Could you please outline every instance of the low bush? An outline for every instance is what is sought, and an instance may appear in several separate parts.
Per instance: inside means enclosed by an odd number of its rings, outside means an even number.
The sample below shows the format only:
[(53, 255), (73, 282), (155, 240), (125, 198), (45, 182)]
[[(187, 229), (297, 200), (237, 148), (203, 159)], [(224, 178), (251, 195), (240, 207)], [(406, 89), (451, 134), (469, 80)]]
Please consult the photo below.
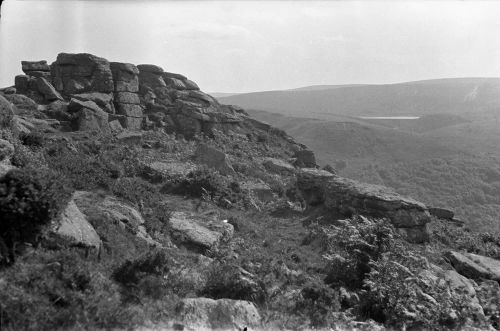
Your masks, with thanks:
[(6, 245), (9, 252), (9, 259), (12, 263), (15, 257), (14, 250), (16, 243), (21, 242), (33, 242), (44, 226), (57, 216), (57, 215), (70, 199), (71, 191), (65, 180), (52, 171), (46, 170), (22, 169), (20, 170), (12, 170), (0, 179), (0, 237)]
[(330, 315), (334, 312), (339, 312), (341, 308), (339, 297), (337, 291), (319, 282), (310, 281), (305, 284), (301, 290), (301, 299), (296, 304), (295, 309), (296, 309), (295, 313), (306, 316), (310, 321), (310, 326), (317, 328), (326, 327), (334, 318)]
[(154, 250), (132, 261), (128, 260), (120, 266), (113, 272), (112, 277), (126, 289), (126, 294), (129, 299), (137, 299), (144, 295), (158, 299), (166, 294), (166, 290), (165, 281), (163, 277), (169, 270), (170, 260), (165, 251), (161, 250)]
[(84, 259), (75, 251), (49, 251), (37, 250), (33, 255), (19, 260), (16, 264), (3, 272), (0, 284), (0, 324), (3, 330), (58, 330), (81, 329), (83, 324), (85, 329), (112, 329), (130, 327), (142, 323), (142, 318), (138, 311), (122, 304), (120, 294), (116, 285), (103, 275), (97, 265)]
[(207, 278), (207, 282), (203, 290), (198, 293), (199, 295), (217, 299), (225, 298), (239, 300), (246, 300), (261, 304), (265, 303), (266, 297), (265, 285), (260, 280), (252, 279), (251, 275), (244, 275), (241, 270), (237, 265), (227, 264), (216, 264), (210, 268)]

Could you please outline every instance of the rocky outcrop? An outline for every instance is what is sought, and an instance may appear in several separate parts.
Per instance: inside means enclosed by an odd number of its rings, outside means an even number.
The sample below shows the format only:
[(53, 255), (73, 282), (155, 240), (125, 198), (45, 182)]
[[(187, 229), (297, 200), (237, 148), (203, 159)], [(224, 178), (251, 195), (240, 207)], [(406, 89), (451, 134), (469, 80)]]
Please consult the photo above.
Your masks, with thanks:
[(215, 300), (207, 298), (188, 298), (181, 301), (176, 308), (176, 320), (182, 324), (184, 330), (233, 330), (237, 331), (246, 329), (250, 329), (259, 327), (261, 321), (261, 317), (257, 309), (254, 304), (248, 301), (225, 299)]
[(71, 200), (61, 215), (60, 219), (53, 232), (58, 235), (69, 239), (79, 246), (99, 248), (101, 245), (101, 240), (95, 230), (89, 222), (86, 217), (79, 209), (73, 200)]
[(454, 216), (454, 212), (450, 210), (442, 208), (434, 207), (429, 207), (428, 209), (430, 214), (440, 219), (451, 220), (453, 220)]
[(344, 216), (349, 216), (357, 214), (379, 218), (388, 218), (391, 222), (410, 242), (423, 242), (428, 240), (427, 224), (431, 219), (428, 211), (424, 204), (410, 198), (403, 197), (387, 187), (362, 183), (349, 179), (337, 176), (323, 170), (311, 169), (303, 169), (298, 176), (298, 186), (309, 206), (323, 205), (327, 209)]
[(489, 279), (497, 281), (500, 281), (500, 261), (487, 257), (470, 253), (461, 253), (453, 251), (449, 251), (444, 255), (449, 261), (457, 272), (471, 279)]
[(91, 54), (84, 53), (74, 54), (60, 53), (57, 57), (56, 61), (51, 65), (51, 71), (53, 84), (57, 90), (65, 95), (77, 94), (91, 92), (111, 93), (114, 89), (112, 76), (109, 63), (106, 59), (95, 56)]
[(283, 160), (274, 158), (265, 158), (263, 162), (262, 163), (265, 168), (270, 171), (279, 174), (287, 174), (294, 173), (295, 169), (291, 164)]
[(307, 168), (312, 168), (316, 167), (316, 159), (313, 151), (305, 149), (304, 150), (300, 150), (295, 153), (294, 158), (296, 159), (295, 163), (298, 167)]
[(203, 143), (204, 144), (200, 144), (195, 152), (195, 157), (196, 161), (206, 165), (211, 168), (213, 168), (223, 175), (229, 175), (236, 174), (226, 154), (218, 149), (211, 147)]
[[(202, 133), (212, 135), (215, 129), (225, 132), (238, 129), (247, 116), (242, 110), (237, 107), (222, 105), (215, 99), (199, 90), (197, 84), (182, 75), (164, 71), (161, 67), (150, 64), (135, 65), (127, 63), (109, 62), (105, 59), (86, 53), (75, 54), (61, 53), (49, 67), (46, 61), (31, 62), (23, 61), (22, 68), (25, 74), (16, 76), (15, 81), (16, 90), (39, 103), (48, 103), (55, 100), (67, 100), (92, 101), (108, 115), (108, 122), (118, 120), (122, 127), (130, 131), (160, 127), (169, 132), (180, 133), (189, 138)], [(91, 116), (88, 111), (84, 111), (86, 122)], [(83, 130), (88, 130), (87, 125)]]
[(114, 103), (119, 120), (122, 126), (130, 130), (139, 130), (142, 128), (143, 116), (143, 108), (141, 105), (139, 95), (139, 69), (132, 64), (124, 63), (112, 62), (111, 67), (114, 83)]
[(202, 254), (214, 247), (222, 240), (231, 238), (234, 232), (233, 226), (231, 224), (220, 221), (212, 221), (182, 212), (173, 212), (168, 222), (169, 224), (170, 234), (173, 241), (176, 245), (185, 247), (191, 250)]

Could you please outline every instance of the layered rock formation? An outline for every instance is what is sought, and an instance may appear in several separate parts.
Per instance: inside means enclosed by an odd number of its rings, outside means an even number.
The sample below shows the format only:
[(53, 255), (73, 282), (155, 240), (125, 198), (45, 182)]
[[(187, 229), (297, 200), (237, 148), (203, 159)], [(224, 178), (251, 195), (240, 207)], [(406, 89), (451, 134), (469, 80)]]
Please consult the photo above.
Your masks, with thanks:
[(379, 218), (388, 218), (391, 222), (410, 242), (423, 242), (428, 240), (427, 224), (432, 220), (425, 205), (413, 199), (404, 197), (386, 187), (358, 182), (350, 179), (340, 177), (323, 170), (311, 169), (303, 169), (298, 175), (298, 187), (303, 193), (305, 199), (309, 206), (323, 205), (327, 209), (344, 216), (349, 216), (357, 214)]
[[(214, 129), (224, 131), (237, 129), (242, 122), (248, 120), (244, 111), (236, 107), (219, 104), (217, 100), (202, 92), (196, 84), (182, 75), (164, 71), (161, 67), (150, 64), (141, 64), (137, 66), (128, 63), (110, 62), (106, 59), (87, 53), (76, 54), (61, 53), (51, 65), (44, 61), (22, 61), (22, 69), (25, 75), (15, 76), (15, 89), (17, 93), (25, 95), (39, 103), (48, 105), (47, 109), (52, 109), (51, 104), (55, 101), (70, 104), (92, 102), (92, 107), (83, 107), (65, 117), (72, 123), (71, 128), (82, 131), (121, 132), (120, 127), (133, 131), (152, 128), (163, 128), (169, 132), (179, 133), (189, 138), (199, 134), (211, 135)], [(112, 130), (103, 127), (102, 123), (112, 122)], [(94, 104), (109, 117), (95, 110)]]

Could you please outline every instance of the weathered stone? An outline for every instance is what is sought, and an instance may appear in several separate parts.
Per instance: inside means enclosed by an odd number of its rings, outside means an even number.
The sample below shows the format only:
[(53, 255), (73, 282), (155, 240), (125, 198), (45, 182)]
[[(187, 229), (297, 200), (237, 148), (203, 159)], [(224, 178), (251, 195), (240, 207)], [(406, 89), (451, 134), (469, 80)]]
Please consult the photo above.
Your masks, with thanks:
[(93, 227), (87, 220), (86, 216), (81, 212), (73, 200), (71, 200), (63, 212), (54, 232), (58, 235), (69, 238), (79, 245), (98, 248), (101, 246), (101, 240)]
[(140, 64), (136, 66), (139, 70), (139, 72), (143, 72), (159, 74), (163, 74), (164, 72), (163, 68), (160, 67), (156, 65), (150, 64)]
[(302, 192), (308, 206), (314, 206), (322, 204), (328, 209), (346, 216), (358, 214), (382, 218), (388, 218), (395, 227), (406, 236), (409, 241), (416, 242), (428, 241), (428, 230), (426, 225), (431, 219), (425, 205), (415, 200), (401, 196), (389, 188), (381, 186), (361, 183), (334, 175), (323, 170), (315, 170), (307, 169), (299, 172), (297, 180), (298, 187)]
[(54, 87), (44, 78), (39, 76), (36, 80), (37, 88), (40, 93), (44, 95), (45, 100), (50, 101), (59, 100), (63, 100), (62, 96), (58, 93)]
[(118, 120), (114, 120), (109, 122), (110, 129), (112, 133), (112, 134), (116, 134), (120, 133), (124, 130), (122, 126)]
[(140, 104), (140, 100), (138, 95), (137, 93), (125, 92), (116, 92), (114, 98), (116, 103), (135, 104)]
[(118, 139), (118, 140), (126, 143), (137, 144), (142, 142), (143, 135), (142, 132), (138, 131), (134, 131), (124, 130), (124, 131), (116, 135), (116, 139)]
[(184, 75), (176, 73), (166, 72), (164, 72), (163, 75), (164, 78), (174, 78), (182, 81), (188, 79)]
[(500, 261), (492, 258), (470, 253), (461, 253), (453, 251), (448, 251), (445, 255), (457, 272), (469, 278), (476, 279), (489, 279), (497, 281), (500, 281)]
[(247, 181), (240, 184), (241, 188), (249, 191), (251, 195), (258, 199), (260, 201), (265, 203), (270, 202), (275, 200), (276, 198), (273, 191), (272, 190), (266, 183), (260, 182)]
[(68, 110), (73, 113), (78, 112), (75, 116), (76, 122), (76, 127), (79, 131), (83, 131), (100, 132), (105, 134), (110, 133), (110, 130), (108, 122), (108, 114), (98, 107), (94, 102), (90, 101), (82, 101), (72, 98), (68, 106)]
[(272, 158), (265, 158), (262, 164), (268, 170), (275, 173), (282, 174), (291, 173), (295, 172), (295, 168), (292, 165), (285, 161), (280, 159)]
[(220, 221), (211, 221), (192, 215), (182, 212), (173, 212), (168, 221), (171, 237), (174, 243), (179, 246), (183, 246), (191, 250), (202, 254), (219, 243), (222, 240), (231, 238), (234, 232), (233, 226), (231, 224)]
[(147, 163), (142, 165), (142, 171), (141, 176), (154, 183), (158, 183), (168, 179), (182, 179), (189, 173), (197, 168), (194, 164), (183, 162), (167, 162), (153, 161), (155, 162)]
[(25, 75), (18, 75), (16, 76), (15, 77), (15, 86), (17, 90), (22, 91), (26, 91), (29, 87), (29, 80), (30, 80), (29, 76)]
[(1, 95), (0, 96), (0, 128), (7, 127), (9, 126), (14, 114), (13, 108), (10, 102)]
[(429, 209), (429, 213), (434, 216), (440, 219), (451, 220), (454, 218), (454, 212), (447, 209), (434, 207), (430, 207)]
[(139, 70), (134, 64), (125, 63), (111, 62), (110, 65), (113, 77), (114, 83), (114, 88), (115, 92), (130, 92), (137, 93), (139, 90), (139, 80), (138, 78)]
[(91, 92), (86, 93), (76, 94), (71, 95), (72, 98), (83, 101), (91, 101), (95, 103), (103, 110), (110, 114), (114, 114), (115, 111), (113, 103), (113, 94), (109, 93)]
[(115, 103), (116, 109), (116, 113), (118, 114), (125, 115), (131, 117), (137, 117), (142, 118), (143, 114), (143, 111), (141, 106), (137, 104), (129, 104), (117, 103), (116, 105)]
[(168, 87), (180, 90), (185, 90), (186, 88), (186, 87), (182, 81), (182, 80), (170, 77), (163, 77), (163, 78), (165, 82)]
[(248, 301), (224, 299), (215, 300), (207, 298), (189, 298), (181, 301), (176, 308), (176, 318), (181, 325), (191, 330), (218, 330), (237, 331), (246, 329), (259, 328), (261, 321), (260, 315), (254, 304)]
[[(54, 118), (61, 121), (70, 121), (74, 118), (71, 116), (73, 115), (68, 112), (68, 102), (63, 101), (59, 100), (57, 100), (51, 103), (50, 103), (44, 112), (48, 117)], [(74, 110), (78, 112), (78, 109)]]
[(313, 152), (309, 150), (301, 150), (296, 152), (294, 156), (297, 160), (296, 162), (298, 166), (307, 168), (311, 168), (316, 167), (316, 161), (315, 157), (314, 152)]
[(106, 59), (89, 54), (84, 53), (74, 54), (60, 53), (52, 66), (52, 72), (53, 82), (56, 89), (66, 95), (83, 93), (88, 92), (96, 92), (109, 93), (114, 90), (114, 86), (109, 63)]
[(17, 91), (18, 90), (14, 87), (8, 87), (2, 90), (2, 92), (6, 95), (12, 95), (16, 93)]
[(183, 83), (186, 87), (186, 89), (191, 90), (199, 90), (199, 89), (198, 85), (194, 82), (188, 79), (187, 79), (183, 81)]
[(32, 71), (27, 73), (29, 74), (28, 75), (33, 78), (39, 78), (39, 77), (47, 79), (49, 81), (51, 81), (51, 74), (50, 72), (40, 71)]
[(203, 143), (200, 144), (195, 152), (195, 157), (197, 161), (217, 170), (223, 175), (236, 174), (226, 154), (218, 149), (214, 148)]
[(14, 105), (16, 109), (13, 110), (17, 113), (24, 112), (32, 113), (37, 111), (38, 105), (34, 100), (24, 95), (20, 94), (6, 94), (5, 97), (8, 101)]
[(143, 118), (141, 117), (124, 116), (119, 118), (120, 124), (125, 128), (129, 130), (133, 130), (133, 131), (142, 129), (143, 122)]
[(3, 161), (10, 158), (14, 153), (15, 149), (13, 145), (8, 141), (3, 139), (0, 139), (0, 161)]
[(50, 72), (50, 66), (46, 63), (48, 62), (44, 60), (42, 61), (23, 61), (21, 62), (22, 66), (22, 71), (27, 74), (32, 71), (39, 71)]

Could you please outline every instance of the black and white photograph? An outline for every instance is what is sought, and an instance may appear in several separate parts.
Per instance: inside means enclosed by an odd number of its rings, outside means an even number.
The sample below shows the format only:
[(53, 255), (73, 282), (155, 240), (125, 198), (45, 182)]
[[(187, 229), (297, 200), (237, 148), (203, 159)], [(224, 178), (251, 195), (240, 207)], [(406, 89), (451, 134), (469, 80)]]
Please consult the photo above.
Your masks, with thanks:
[(411, 331), (500, 331), (500, 1), (466, 0), (272, 0), (0, 0), (0, 331), (212, 331)]

